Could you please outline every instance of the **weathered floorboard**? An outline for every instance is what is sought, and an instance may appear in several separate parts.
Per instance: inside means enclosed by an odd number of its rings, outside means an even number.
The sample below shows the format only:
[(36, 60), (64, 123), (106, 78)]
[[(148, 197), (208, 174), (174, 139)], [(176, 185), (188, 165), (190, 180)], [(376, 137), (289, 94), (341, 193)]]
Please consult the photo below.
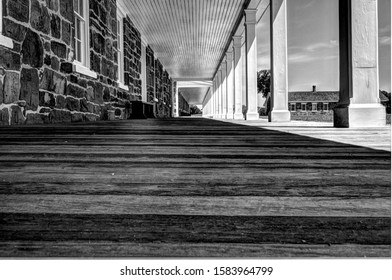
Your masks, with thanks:
[(189, 118), (162, 120), (134, 120), (130, 121), (5, 127), (0, 127), (0, 257), (129, 257), (133, 256), (262, 257), (390, 257), (391, 200), (390, 133), (388, 129), (337, 129), (330, 127), (299, 127), (265, 126), (260, 122), (249, 122), (250, 126), (238, 123)]

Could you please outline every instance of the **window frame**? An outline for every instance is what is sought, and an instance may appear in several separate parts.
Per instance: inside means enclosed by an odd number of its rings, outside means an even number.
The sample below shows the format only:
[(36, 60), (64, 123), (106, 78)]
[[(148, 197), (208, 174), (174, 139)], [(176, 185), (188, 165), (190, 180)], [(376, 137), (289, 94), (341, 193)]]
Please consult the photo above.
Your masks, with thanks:
[(317, 103), (312, 103), (312, 111), (317, 111)]
[(306, 111), (306, 103), (301, 103), (301, 111)]
[[(76, 10), (76, 6), (73, 7), (74, 19), (74, 23), (75, 33), (73, 38), (74, 48), (74, 55), (73, 59), (74, 71), (79, 73), (93, 78), (97, 78), (97, 73), (90, 70), (90, 30), (89, 25), (90, 27), (89, 18), (89, 1), (77, 0), (78, 5), (81, 1), (83, 4), (83, 15), (80, 15)], [(84, 22), (84, 28), (80, 28), (82, 32), (80, 37), (81, 49), (81, 61), (76, 59), (77, 49), (76, 40), (79, 40), (76, 38), (77, 34), (77, 20)]]
[(0, 0), (0, 45), (8, 48), (13, 49), (14, 46), (13, 41), (12, 39), (8, 37), (3, 35), (3, 1)]
[(117, 28), (117, 35), (116, 33), (117, 41), (117, 56), (118, 68), (117, 73), (118, 77), (117, 78), (118, 87), (122, 89), (127, 91), (130, 90), (128, 86), (124, 84), (124, 75), (125, 73), (124, 68), (125, 64), (124, 59), (124, 21), (125, 15), (123, 11), (118, 7), (117, 8), (117, 16), (116, 20)]
[(290, 103), (290, 111), (292, 111), (292, 112), (296, 111), (296, 103)]
[(329, 111), (329, 103), (325, 103), (324, 101), (323, 106), (323, 111)]

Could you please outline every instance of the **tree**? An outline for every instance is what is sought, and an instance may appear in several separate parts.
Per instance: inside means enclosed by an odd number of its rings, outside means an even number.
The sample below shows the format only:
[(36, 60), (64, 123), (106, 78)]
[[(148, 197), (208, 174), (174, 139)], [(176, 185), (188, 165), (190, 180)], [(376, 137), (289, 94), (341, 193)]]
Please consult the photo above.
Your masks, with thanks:
[(202, 114), (202, 111), (195, 105), (191, 105), (190, 108), (190, 112), (192, 115), (197, 114)]
[(271, 74), (270, 70), (262, 70), (257, 73), (257, 82), (258, 92), (261, 92), (264, 98), (265, 96), (265, 99), (270, 91), (271, 75)]

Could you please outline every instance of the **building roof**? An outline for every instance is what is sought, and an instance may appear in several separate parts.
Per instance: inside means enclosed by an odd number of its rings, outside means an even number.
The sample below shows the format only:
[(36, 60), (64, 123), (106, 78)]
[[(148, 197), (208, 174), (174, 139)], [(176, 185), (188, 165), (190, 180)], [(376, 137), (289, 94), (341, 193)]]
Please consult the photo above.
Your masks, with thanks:
[[(289, 92), (288, 95), (289, 102), (338, 102), (339, 100), (339, 92), (337, 91), (317, 91), (315, 92), (309, 91), (305, 92)], [(381, 102), (388, 102), (389, 100), (387, 96), (385, 96), (380, 90), (379, 97)]]
[(389, 100), (387, 96), (382, 92), (380, 90), (379, 99), (380, 97), (380, 102), (388, 102)]
[(306, 91), (302, 92), (289, 92), (288, 94), (288, 98), (289, 102), (338, 102), (339, 100), (339, 92), (337, 91), (315, 91), (317, 92), (309, 91)]

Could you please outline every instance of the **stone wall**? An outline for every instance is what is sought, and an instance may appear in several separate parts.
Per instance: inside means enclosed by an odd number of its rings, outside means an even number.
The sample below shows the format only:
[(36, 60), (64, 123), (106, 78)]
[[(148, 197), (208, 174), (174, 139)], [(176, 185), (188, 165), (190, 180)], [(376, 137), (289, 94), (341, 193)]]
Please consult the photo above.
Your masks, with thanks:
[(116, 0), (90, 0), (90, 67), (98, 76), (97, 80), (73, 71), (74, 29), (74, 23), (73, 0), (3, 0), (3, 34), (13, 40), (14, 46), (13, 50), (0, 46), (0, 125), (34, 124), (122, 119), (128, 118), (131, 113), (130, 101), (141, 99), (141, 42), (140, 35), (128, 17), (124, 22), (125, 64), (125, 82), (129, 87), (129, 91), (125, 91), (118, 88), (117, 79), (117, 72), (118, 64), (116, 52), (117, 45)]
[(161, 118), (167, 118), (172, 116), (171, 107), (172, 98), (171, 97), (171, 84), (172, 82), (167, 71), (164, 71), (161, 62), (157, 59), (155, 62), (155, 81), (156, 97), (158, 101), (156, 103), (156, 117)]
[(150, 46), (146, 46), (146, 63), (147, 91), (147, 102), (154, 103), (154, 88), (155, 84), (154, 80), (155, 74), (155, 62), (154, 53)]
[(142, 91), (141, 68), (141, 35), (139, 31), (135, 28), (133, 23), (129, 17), (127, 16), (124, 20), (124, 84), (129, 86), (130, 91), (134, 93), (138, 100), (141, 100)]
[(188, 103), (181, 93), (179, 93), (179, 107), (180, 115), (190, 115), (190, 107)]

